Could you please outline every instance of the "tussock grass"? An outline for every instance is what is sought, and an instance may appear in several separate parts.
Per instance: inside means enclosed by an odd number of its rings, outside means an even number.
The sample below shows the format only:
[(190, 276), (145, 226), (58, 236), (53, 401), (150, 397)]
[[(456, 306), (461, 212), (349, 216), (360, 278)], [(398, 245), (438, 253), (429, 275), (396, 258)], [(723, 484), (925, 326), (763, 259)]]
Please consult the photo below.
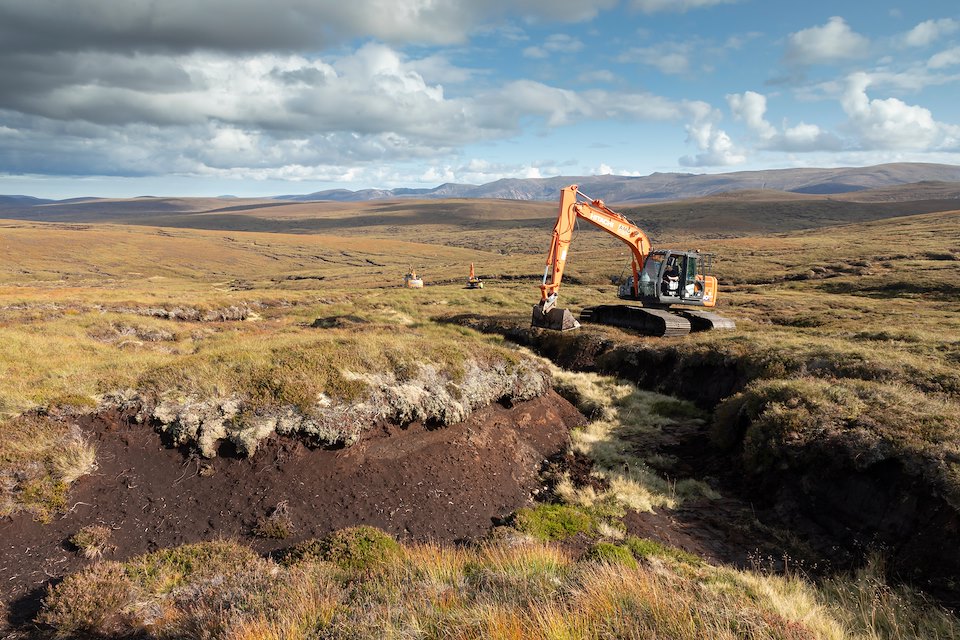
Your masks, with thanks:
[(800, 379), (758, 381), (742, 392), (728, 399), (718, 407), (712, 429), (715, 441), (722, 446), (742, 446), (742, 461), (749, 472), (761, 474), (772, 469), (788, 467), (791, 456), (814, 445), (830, 442), (833, 447), (847, 450), (855, 468), (864, 469), (882, 460), (896, 459), (917, 474), (930, 477), (953, 504), (960, 504), (960, 478), (956, 474), (955, 460), (960, 459), (960, 408), (953, 399), (923, 394), (908, 386), (855, 380)]
[(884, 563), (880, 557), (875, 556), (862, 568), (849, 576), (825, 580), (819, 588), (824, 601), (834, 614), (854, 636), (878, 640), (882, 638), (958, 638), (960, 634), (956, 617), (949, 612), (933, 604), (922, 594), (905, 589), (891, 588), (884, 578)]
[(271, 510), (269, 514), (259, 518), (253, 529), (254, 535), (265, 538), (282, 539), (289, 537), (294, 530), (294, 525), (290, 513), (288, 502), (284, 500), (279, 503)]
[(111, 548), (109, 542), (112, 536), (112, 531), (109, 527), (102, 525), (90, 525), (83, 528), (74, 535), (70, 537), (69, 541), (77, 550), (82, 555), (88, 559), (94, 559), (99, 558), (107, 551)]
[(68, 488), (74, 481), (96, 469), (96, 448), (76, 426), (43, 416), (24, 416), (5, 423), (0, 430), (0, 518), (25, 510), (39, 521), (48, 522), (66, 506)]
[(474, 547), (446, 548), (435, 545), (397, 545), (375, 565), (342, 563), (305, 555), (292, 564), (274, 564), (230, 542), (186, 546), (133, 559), (126, 563), (102, 562), (75, 574), (51, 588), (38, 621), (62, 638), (88, 634), (116, 637), (144, 632), (159, 638), (194, 637), (225, 638), (363, 637), (492, 638), (756, 638), (891, 639), (960, 637), (957, 620), (905, 590), (889, 588), (874, 571), (840, 578), (818, 589), (798, 575), (774, 576), (690, 562), (664, 548), (649, 546), (635, 554), (630, 547), (602, 543), (578, 561), (555, 546), (541, 543), (488, 542)]

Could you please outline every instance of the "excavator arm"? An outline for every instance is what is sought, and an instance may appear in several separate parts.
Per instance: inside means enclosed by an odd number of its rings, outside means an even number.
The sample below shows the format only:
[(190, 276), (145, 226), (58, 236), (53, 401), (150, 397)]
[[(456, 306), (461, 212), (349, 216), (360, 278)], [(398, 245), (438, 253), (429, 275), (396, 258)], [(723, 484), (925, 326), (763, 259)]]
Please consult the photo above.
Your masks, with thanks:
[(578, 185), (571, 185), (561, 190), (560, 206), (541, 286), (541, 313), (548, 313), (555, 306), (576, 221), (579, 217), (618, 238), (630, 247), (632, 255), (632, 262), (634, 294), (639, 280), (638, 275), (651, 248), (650, 242), (646, 234), (623, 216), (611, 210), (600, 199), (590, 199), (578, 191)]

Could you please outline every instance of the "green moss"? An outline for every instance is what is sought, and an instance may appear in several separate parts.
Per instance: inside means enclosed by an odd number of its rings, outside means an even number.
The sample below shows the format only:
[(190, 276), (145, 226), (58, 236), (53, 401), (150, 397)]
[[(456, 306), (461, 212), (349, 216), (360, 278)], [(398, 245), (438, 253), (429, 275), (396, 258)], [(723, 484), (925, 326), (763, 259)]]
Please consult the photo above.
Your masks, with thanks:
[(650, 407), (652, 411), (662, 416), (675, 419), (702, 419), (706, 417), (705, 413), (690, 402), (675, 400), (658, 400), (651, 403)]
[(93, 397), (79, 394), (66, 394), (54, 398), (48, 402), (48, 407), (52, 408), (57, 407), (64, 407), (80, 409), (92, 409), (97, 407), (98, 403)]
[(167, 592), (190, 578), (200, 575), (211, 575), (236, 572), (239, 568), (260, 561), (259, 557), (251, 548), (227, 541), (219, 541), (183, 545), (172, 549), (165, 549), (139, 557), (126, 564), (127, 574), (149, 592)]
[(586, 557), (591, 560), (608, 564), (615, 564), (633, 568), (637, 568), (637, 562), (634, 556), (627, 547), (607, 542), (598, 542), (591, 547)]
[(513, 521), (514, 527), (520, 531), (542, 540), (562, 540), (581, 533), (592, 533), (596, 528), (595, 519), (589, 514), (582, 510), (571, 506), (556, 504), (541, 504), (534, 508), (524, 508), (517, 511), (514, 516)]
[(366, 526), (359, 526), (339, 530), (321, 539), (314, 539), (301, 543), (281, 554), (280, 561), (286, 567), (309, 561), (331, 561), (346, 570), (365, 570), (384, 564), (400, 550), (399, 544), (388, 534), (374, 527)]
[(50, 476), (43, 476), (26, 482), (21, 485), (17, 501), (22, 508), (32, 513), (35, 519), (44, 524), (52, 522), (55, 515), (62, 512), (66, 508), (68, 487), (64, 482), (54, 479)]
[(700, 566), (704, 565), (703, 560), (696, 556), (680, 549), (662, 544), (650, 539), (633, 536), (629, 536), (623, 543), (624, 547), (637, 558), (643, 558), (654, 557), (667, 558), (678, 562), (695, 566)]

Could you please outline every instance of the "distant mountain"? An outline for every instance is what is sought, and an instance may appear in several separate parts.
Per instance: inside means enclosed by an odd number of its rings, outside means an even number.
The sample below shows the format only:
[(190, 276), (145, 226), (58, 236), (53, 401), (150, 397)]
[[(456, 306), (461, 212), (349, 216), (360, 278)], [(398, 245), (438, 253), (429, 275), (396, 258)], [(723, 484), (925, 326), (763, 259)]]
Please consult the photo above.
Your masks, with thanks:
[(368, 189), (356, 191), (352, 191), (345, 189), (333, 189), (302, 195), (289, 195), (275, 196), (275, 199), (300, 202), (324, 201), (352, 202), (403, 197), (426, 198), (467, 198), (484, 196), (470, 196), (465, 194), (482, 187), (466, 184), (447, 183), (434, 188), (400, 188), (387, 190), (381, 189)]
[[(764, 193), (790, 193), (809, 196), (835, 196), (843, 199), (879, 202), (930, 199), (953, 199), (960, 179), (960, 166), (924, 163), (897, 163), (855, 168), (804, 168), (737, 172), (718, 174), (660, 173), (640, 177), (608, 175), (594, 176), (564, 176), (528, 179), (502, 179), (482, 185), (447, 183), (431, 188), (368, 189), (356, 191), (335, 189), (300, 195), (287, 195), (254, 199), (260, 208), (269, 200), (290, 203), (328, 201), (348, 203), (393, 199), (498, 199), (536, 201), (556, 201), (560, 188), (576, 183), (584, 194), (618, 205), (653, 203), (747, 192), (752, 199), (762, 198)], [(108, 208), (120, 207), (127, 215), (134, 210), (151, 212), (193, 210), (209, 205), (212, 209), (214, 199), (194, 198), (158, 198), (147, 196), (127, 200), (88, 198), (74, 198), (67, 200), (49, 200), (20, 195), (0, 195), (0, 211), (11, 217), (13, 210), (31, 210), (30, 217), (46, 219), (56, 214), (40, 211), (47, 205), (88, 205), (100, 213)], [(248, 201), (224, 195), (220, 200)], [(71, 210), (70, 215), (77, 215), (78, 210)]]
[(6, 205), (21, 206), (27, 206), (43, 204), (53, 202), (53, 200), (42, 199), (30, 196), (20, 195), (0, 195), (0, 206)]
[(827, 169), (807, 168), (738, 172), (719, 174), (658, 173), (640, 177), (606, 175), (600, 176), (569, 176), (527, 179), (503, 179), (482, 185), (448, 183), (432, 189), (369, 189), (358, 191), (340, 189), (317, 192), (312, 194), (279, 196), (278, 199), (303, 202), (325, 200), (349, 202), (396, 198), (486, 198), (524, 200), (555, 200), (561, 187), (577, 183), (583, 192), (591, 197), (618, 203), (637, 202), (657, 202), (714, 195), (732, 191), (765, 189), (815, 195), (839, 194), (919, 182), (960, 182), (960, 166), (924, 163), (897, 163), (864, 167)]

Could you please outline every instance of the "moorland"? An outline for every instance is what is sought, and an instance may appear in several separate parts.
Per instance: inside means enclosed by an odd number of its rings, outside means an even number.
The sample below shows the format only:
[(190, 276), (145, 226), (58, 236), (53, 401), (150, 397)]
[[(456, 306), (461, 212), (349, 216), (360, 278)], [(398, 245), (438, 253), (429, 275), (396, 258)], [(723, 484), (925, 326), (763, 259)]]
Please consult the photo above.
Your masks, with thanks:
[[(649, 232), (655, 244), (713, 252), (722, 296), (718, 311), (737, 321), (737, 330), (663, 339), (592, 325), (562, 335), (528, 327), (554, 215), (554, 203), (477, 200), (334, 203), (152, 198), (4, 205), (0, 229), (0, 576), (10, 634), (64, 637), (530, 637), (950, 638), (960, 636), (957, 617), (960, 525), (960, 221), (955, 186), (938, 182), (824, 196), (751, 191), (677, 202), (615, 206)], [(628, 254), (605, 234), (583, 227), (575, 238), (560, 298), (573, 310), (613, 300)], [(425, 278), (424, 290), (403, 290), (400, 278), (412, 268)], [(464, 288), (471, 261), (487, 286), (477, 291)]]

